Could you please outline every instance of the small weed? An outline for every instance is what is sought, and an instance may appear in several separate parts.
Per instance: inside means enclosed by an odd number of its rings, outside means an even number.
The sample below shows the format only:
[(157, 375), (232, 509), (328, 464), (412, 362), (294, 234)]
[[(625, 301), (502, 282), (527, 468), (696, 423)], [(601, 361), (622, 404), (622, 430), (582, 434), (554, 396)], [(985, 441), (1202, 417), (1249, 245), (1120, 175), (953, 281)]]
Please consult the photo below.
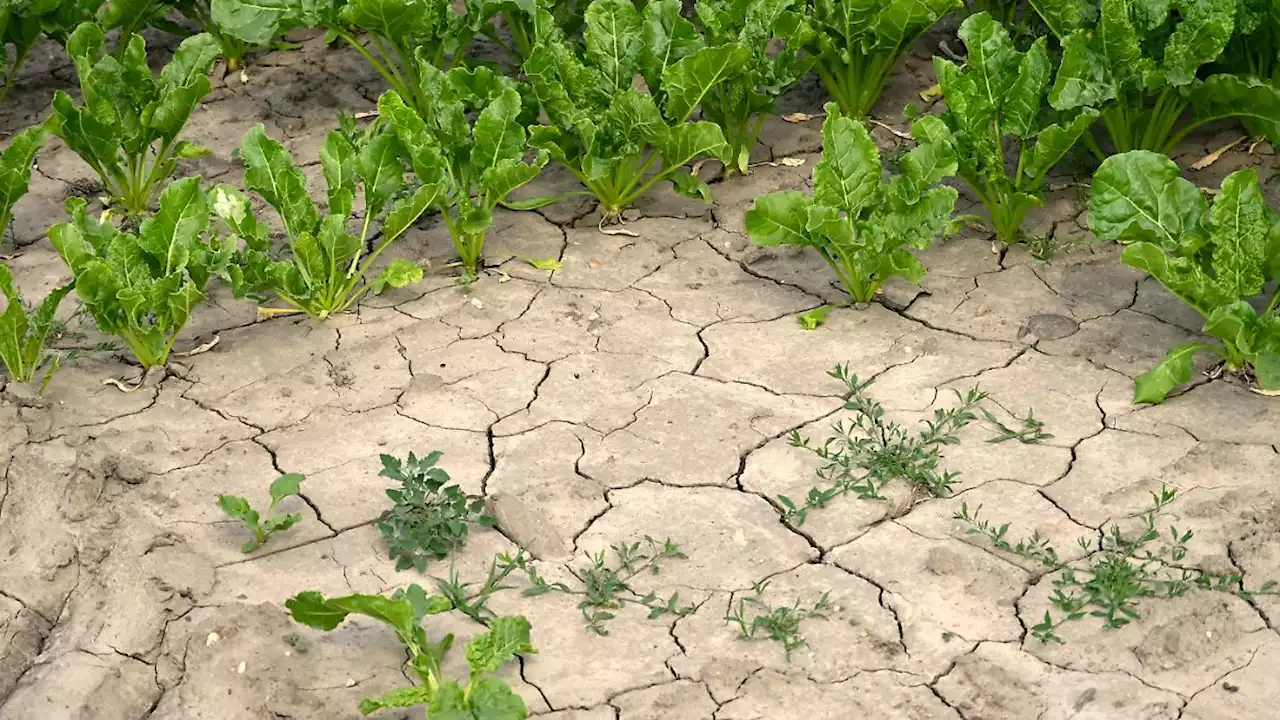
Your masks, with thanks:
[(1022, 423), (1022, 429), (1010, 428), (1001, 422), (989, 411), (983, 408), (981, 412), (988, 423), (992, 425), (997, 434), (986, 441), (990, 443), (998, 443), (1013, 439), (1023, 444), (1040, 444), (1054, 436), (1043, 431), (1044, 425), (1043, 421), (1035, 418), (1033, 410), (1029, 408), (1025, 418), (1021, 418), (1015, 415), (1014, 418)]
[(476, 583), (461, 582), (455, 568), (450, 568), (449, 579), (437, 579), (437, 588), (440, 594), (449, 600), (455, 609), (482, 624), (498, 616), (487, 608), (487, 602), (492, 595), (500, 591), (514, 589), (515, 586), (504, 584), (513, 571), (527, 565), (527, 559), (522, 549), (514, 558), (504, 554), (497, 556), (491, 562), (485, 581), (475, 590)]
[(301, 513), (275, 515), (275, 508), (284, 498), (299, 495), (300, 485), (304, 478), (301, 474), (290, 473), (278, 477), (269, 487), (270, 503), (264, 521), (245, 498), (224, 494), (218, 497), (216, 504), (228, 517), (242, 522), (254, 535), (242, 548), (243, 552), (248, 553), (263, 546), (272, 534), (287, 530), (302, 519)]
[(789, 606), (772, 606), (763, 600), (763, 594), (769, 585), (769, 581), (753, 584), (753, 594), (740, 597), (736, 611), (725, 618), (726, 622), (737, 626), (740, 639), (748, 640), (767, 639), (782, 644), (788, 663), (794, 651), (805, 646), (806, 641), (800, 630), (801, 623), (809, 619), (827, 619), (826, 612), (830, 609), (829, 590), (823, 593), (818, 600), (804, 607), (798, 598)]
[(1050, 542), (1037, 533), (1013, 544), (1005, 538), (1010, 524), (993, 524), (980, 517), (981, 507), (971, 511), (964, 503), (955, 518), (969, 525), (968, 534), (984, 534), (995, 548), (1038, 562), (1049, 571), (1060, 571), (1050, 602), (1057, 612), (1047, 610), (1041, 622), (1030, 628), (1034, 637), (1044, 643), (1064, 642), (1056, 631), (1065, 623), (1079, 620), (1088, 616), (1100, 618), (1106, 628), (1119, 628), (1139, 618), (1138, 601), (1144, 598), (1169, 598), (1181, 596), (1193, 588), (1234, 594), (1248, 601), (1258, 595), (1280, 595), (1280, 590), (1275, 581), (1268, 581), (1256, 590), (1244, 590), (1240, 574), (1218, 574), (1180, 565), (1193, 534), (1170, 525), (1167, 534), (1157, 530), (1157, 524), (1175, 498), (1176, 491), (1166, 486), (1158, 493), (1152, 493), (1152, 507), (1141, 516), (1142, 528), (1136, 536), (1126, 536), (1115, 523), (1103, 535), (1099, 546), (1086, 537), (1077, 541), (1087, 554), (1078, 567), (1067, 566)]
[(795, 431), (788, 440), (792, 446), (809, 450), (826, 463), (817, 472), (827, 486), (810, 489), (802, 507), (786, 496), (778, 496), (787, 520), (803, 525), (809, 510), (823, 507), (836, 498), (848, 493), (865, 500), (884, 500), (880, 492), (893, 479), (901, 479), (932, 496), (948, 496), (958, 473), (939, 470), (941, 447), (958, 442), (957, 432), (977, 418), (973, 410), (988, 396), (975, 387), (963, 395), (956, 390), (958, 402), (954, 407), (935, 410), (932, 419), (925, 421), (923, 430), (913, 434), (899, 424), (886, 420), (884, 407), (865, 393), (870, 381), (863, 382), (844, 365), (838, 365), (829, 375), (845, 384), (848, 390), (844, 408), (855, 413), (852, 423), (842, 419), (833, 426), (835, 434), (818, 447)]
[(401, 482), (401, 488), (386, 490), (387, 496), (395, 503), (378, 518), (376, 525), (388, 547), (389, 557), (396, 561), (396, 570), (403, 570), (413, 567), (423, 573), (431, 560), (443, 559), (452, 551), (465, 545), (471, 524), (491, 526), (497, 521), (483, 513), (484, 499), (469, 497), (451, 483), (449, 474), (436, 465), (443, 453), (435, 451), (420, 459), (411, 452), (406, 461), (384, 454), (380, 456), (384, 467), (378, 475)]
[(299, 654), (305, 654), (309, 649), (309, 645), (306, 640), (297, 633), (292, 631), (281, 636), (281, 640), (293, 648)]
[(589, 563), (581, 567), (578, 574), (582, 587), (573, 588), (564, 583), (546, 581), (522, 553), (513, 557), (504, 554), (498, 557), (497, 570), (503, 580), (514, 570), (520, 570), (532, 585), (521, 593), (531, 597), (554, 591), (582, 597), (578, 605), (588, 629), (599, 635), (609, 635), (605, 625), (626, 604), (643, 606), (649, 610), (649, 619), (655, 619), (665, 614), (686, 615), (696, 609), (692, 605), (680, 606), (678, 590), (665, 600), (650, 592), (642, 597), (636, 597), (628, 583), (640, 573), (658, 574), (663, 560), (688, 558), (670, 538), (661, 544), (649, 536), (645, 536), (644, 543), (616, 543), (610, 547), (616, 567), (609, 567), (604, 550), (589, 557)]

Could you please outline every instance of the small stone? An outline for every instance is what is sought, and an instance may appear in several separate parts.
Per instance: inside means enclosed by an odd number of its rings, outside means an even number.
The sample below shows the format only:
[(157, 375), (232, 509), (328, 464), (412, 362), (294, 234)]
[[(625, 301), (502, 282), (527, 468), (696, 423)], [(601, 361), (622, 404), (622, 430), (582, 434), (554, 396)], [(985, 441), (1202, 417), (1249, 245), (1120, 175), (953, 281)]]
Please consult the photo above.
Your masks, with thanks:
[(484, 305), (482, 301), (477, 297), (473, 297), (469, 303), (477, 309), (483, 309)]
[(356, 685), (356, 681), (352, 678), (348, 678), (345, 683), (345, 686), (349, 688), (354, 686)]
[(210, 647), (216, 643), (221, 640), (221, 636), (216, 632), (210, 632), (206, 638), (206, 647)]
[(246, 661), (241, 661), (237, 667), (237, 674), (243, 674), (246, 669)]

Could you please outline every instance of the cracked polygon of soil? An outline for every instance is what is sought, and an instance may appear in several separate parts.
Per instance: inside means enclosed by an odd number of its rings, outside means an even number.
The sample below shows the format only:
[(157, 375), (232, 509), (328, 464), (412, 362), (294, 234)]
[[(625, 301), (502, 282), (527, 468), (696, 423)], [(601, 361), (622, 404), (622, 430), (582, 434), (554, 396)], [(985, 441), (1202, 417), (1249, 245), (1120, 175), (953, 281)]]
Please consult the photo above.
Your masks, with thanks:
[[(821, 125), (769, 119), (754, 158), (804, 160), (714, 182), (713, 207), (660, 190), (628, 215), (627, 234), (600, 235), (592, 205), (577, 199), (532, 213), (496, 210), (486, 273), (465, 289), (440, 270), (453, 253), (438, 222), (426, 218), (387, 253), (433, 264), (425, 282), (365, 299), (357, 310), (321, 323), (287, 316), (255, 324), (253, 308), (219, 287), (196, 311), (178, 348), (221, 337), (213, 350), (181, 361), (183, 371), (128, 395), (100, 383), (138, 370), (115, 354), (96, 353), (63, 367), (40, 401), (0, 402), (0, 718), (352, 718), (361, 699), (409, 683), (403, 649), (386, 626), (354, 618), (329, 634), (294, 625), (280, 605), (298, 591), (383, 593), (449, 576), (479, 582), (496, 554), (526, 548), (545, 577), (575, 586), (586, 557), (619, 542), (672, 538), (688, 556), (631, 580), (633, 593), (679, 594), (693, 613), (647, 620), (644, 608), (624, 607), (601, 637), (585, 628), (576, 595), (522, 596), (523, 578), (490, 600), (493, 611), (527, 615), (538, 651), (501, 672), (535, 715), (550, 720), (841, 720), (866, 714), (897, 720), (1043, 720), (1122, 717), (1250, 720), (1275, 714), (1280, 600), (1202, 592), (1140, 601), (1141, 619), (1113, 631), (1091, 617), (1061, 627), (1065, 645), (1043, 645), (1026, 630), (1042, 618), (1057, 574), (999, 550), (952, 517), (962, 502), (1019, 538), (1040, 532), (1071, 562), (1082, 552), (1074, 542), (1114, 523), (1129, 531), (1162, 484), (1181, 495), (1160, 523), (1194, 531), (1186, 563), (1240, 576), (1246, 589), (1280, 576), (1280, 405), (1227, 380), (1202, 377), (1158, 407), (1130, 406), (1132, 382), (1171, 346), (1197, 336), (1203, 318), (1119, 262), (1112, 246), (1081, 247), (1042, 265), (1020, 247), (993, 254), (987, 238), (968, 230), (921, 254), (929, 273), (920, 289), (890, 282), (880, 305), (832, 310), (820, 330), (800, 330), (794, 313), (844, 299), (822, 259), (809, 250), (756, 248), (745, 238), (742, 215), (760, 193), (809, 187)], [(986, 443), (992, 430), (979, 420), (943, 449), (942, 470), (957, 471), (954, 498), (933, 499), (893, 482), (880, 503), (841, 497), (800, 524), (782, 522), (777, 495), (805, 496), (820, 460), (786, 441), (793, 428), (821, 443), (843, 411), (842, 386), (825, 372), (847, 362), (893, 419), (912, 429), (974, 385), (991, 394), (986, 406), (1011, 425), (1030, 408), (1055, 437), (1042, 444)], [(293, 151), (316, 198), (323, 190), (316, 154), (337, 112), (372, 109), (381, 81), (353, 52), (304, 35), (301, 49), (256, 56), (246, 75), (228, 74), (193, 117), (188, 135), (214, 152), (180, 169), (236, 185), (244, 174), (232, 151), (256, 121)], [(443, 466), (466, 492), (484, 492), (498, 528), (473, 530), (466, 548), (420, 573), (395, 571), (373, 522), (388, 505), (378, 455), (439, 450)], [(66, 279), (44, 231), (68, 194), (83, 194), (98, 213), (93, 173), (66, 147), (52, 140), (15, 215), (17, 282), (35, 298)], [(831, 611), (800, 626), (807, 642), (788, 660), (777, 643), (741, 640), (723, 617), (764, 580), (770, 604), (810, 603), (830, 590)], [(241, 494), (261, 509), (276, 472), (304, 472), (302, 494), (279, 507), (304, 519), (251, 555), (240, 552), (246, 531), (213, 506), (219, 493)], [(71, 79), (65, 61), (42, 45), (0, 117), (11, 132), (44, 112), (50, 92)], [(1057, 236), (1078, 232), (1082, 216), (1074, 190), (1054, 194), (1034, 229)], [(457, 633), (447, 672), (463, 675), (459, 646), (480, 627), (460, 615), (427, 620), (429, 634)], [(574, 189), (568, 174), (554, 168), (524, 191), (529, 198)], [(822, 100), (809, 82), (786, 105), (816, 113)], [(924, 87), (926, 61), (912, 56), (896, 77)], [(563, 263), (556, 271), (532, 267), (541, 258)], [(910, 85), (892, 86), (886, 97), (908, 96)], [(79, 325), (87, 344), (107, 338)], [(280, 639), (293, 631), (306, 653)]]

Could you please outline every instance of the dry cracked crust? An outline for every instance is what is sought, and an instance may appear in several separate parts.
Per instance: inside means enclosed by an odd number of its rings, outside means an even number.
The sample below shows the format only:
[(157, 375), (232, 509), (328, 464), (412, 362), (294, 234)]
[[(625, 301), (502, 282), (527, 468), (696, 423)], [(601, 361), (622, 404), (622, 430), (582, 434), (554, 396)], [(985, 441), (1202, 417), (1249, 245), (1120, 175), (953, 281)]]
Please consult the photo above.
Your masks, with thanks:
[[(1118, 263), (1113, 248), (1083, 248), (1042, 265), (1020, 248), (996, 255), (979, 236), (958, 236), (924, 254), (931, 273), (920, 288), (890, 286), (884, 306), (834, 311), (820, 332), (799, 331), (792, 315), (840, 296), (813, 255), (754, 249), (742, 234), (741, 214), (758, 193), (804, 186), (820, 144), (816, 124), (767, 123), (761, 158), (802, 157), (802, 167), (759, 167), (751, 177), (718, 184), (713, 210), (660, 192), (642, 202), (628, 237), (597, 234), (590, 206), (558, 205), (537, 213), (500, 213), (488, 253), (496, 267), (464, 294), (443, 277), (380, 297), (326, 324), (280, 319), (254, 325), (253, 308), (221, 294), (197, 312), (184, 343), (220, 335), (221, 343), (157, 385), (126, 396), (98, 383), (129, 368), (112, 357), (81, 362), (62, 370), (42, 403), (0, 405), (0, 719), (353, 718), (359, 699), (405, 683), (402, 651), (386, 628), (356, 621), (324, 636), (293, 627), (280, 603), (298, 590), (381, 592), (424, 578), (392, 570), (371, 523), (385, 505), (376, 454), (443, 449), (445, 465), (466, 491), (488, 493), (500, 527), (477, 533), (455, 562), (462, 577), (477, 578), (495, 552), (528, 547), (550, 577), (571, 572), (585, 553), (644, 535), (677, 539), (690, 558), (636, 584), (638, 590), (680, 591), (698, 606), (692, 616), (655, 621), (624, 611), (605, 638), (586, 631), (571, 598), (498, 594), (494, 609), (528, 615), (539, 651), (505, 673), (535, 714), (548, 720), (835, 720), (866, 715), (893, 720), (1246, 719), (1270, 717), (1280, 697), (1277, 602), (1203, 593), (1144, 604), (1144, 620), (1113, 632), (1086, 621), (1065, 629), (1067, 644), (1047, 646), (1028, 636), (1053, 587), (1035, 566), (994, 552), (950, 519), (960, 503), (985, 504), (1024, 532), (1040, 531), (1062, 547), (1143, 510), (1149, 492), (1166, 483), (1180, 490), (1176, 522), (1198, 533), (1190, 561), (1212, 570), (1241, 572), (1249, 585), (1280, 575), (1280, 405), (1223, 381), (1198, 383), (1157, 408), (1129, 405), (1131, 378), (1198, 327), (1159, 287)], [(819, 435), (840, 410), (840, 389), (824, 372), (847, 361), (897, 419), (917, 420), (975, 383), (1011, 412), (1033, 407), (1055, 437), (1044, 445), (986, 445), (977, 426), (946, 452), (946, 467), (962, 471), (957, 497), (913, 505), (900, 495), (880, 504), (840, 501), (797, 528), (781, 522), (773, 497), (804, 492), (813, 482), (814, 460), (784, 441), (793, 428)], [(234, 183), (240, 173), (230, 151), (251, 123), (262, 122), (302, 158), (312, 158), (337, 109), (369, 110), (379, 82), (358, 57), (311, 40), (298, 51), (260, 56), (243, 78), (229, 75), (193, 118), (189, 134), (215, 154), (184, 169)], [(29, 294), (63, 281), (63, 268), (41, 233), (68, 194), (94, 195), (90, 171), (63, 147), (51, 143), (17, 212), (17, 274)], [(788, 662), (778, 645), (740, 642), (722, 618), (755, 582), (780, 604), (832, 591), (829, 619), (806, 624), (807, 645)], [(224, 491), (259, 499), (280, 471), (305, 472), (301, 524), (251, 557), (240, 554), (241, 531), (213, 507)], [(32, 122), (70, 73), (46, 47), (2, 115), (8, 131)], [(1056, 192), (1031, 232), (1066, 240), (1084, 235), (1077, 192)], [(430, 224), (408, 234), (399, 251), (417, 260), (447, 260), (445, 236)], [(927, 62), (912, 56), (889, 89), (884, 107), (899, 107), (925, 81)], [(1202, 185), (1259, 157), (1235, 154), (1195, 179)], [(787, 110), (816, 110), (821, 96), (810, 85), (786, 99)], [(432, 632), (475, 633), (468, 620), (433, 619)], [(559, 257), (558, 271), (536, 271), (515, 257)], [(304, 656), (279, 639), (293, 630), (311, 642)], [(551, 171), (539, 191), (567, 183)]]

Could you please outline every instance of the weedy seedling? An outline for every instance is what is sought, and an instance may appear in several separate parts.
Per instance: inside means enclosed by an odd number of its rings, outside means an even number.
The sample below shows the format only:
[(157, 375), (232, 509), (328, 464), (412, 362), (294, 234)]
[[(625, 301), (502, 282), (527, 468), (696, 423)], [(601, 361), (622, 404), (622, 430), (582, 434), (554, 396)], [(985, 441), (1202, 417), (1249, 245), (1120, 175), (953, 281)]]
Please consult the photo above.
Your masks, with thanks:
[(104, 28), (85, 22), (68, 38), (67, 47), (80, 83), (82, 104), (77, 106), (68, 94), (58, 89), (52, 101), (53, 113), (46, 122), (49, 130), (59, 137), (99, 175), (113, 202), (135, 217), (149, 210), (155, 192), (175, 170), (179, 159), (203, 156), (208, 150), (190, 142), (177, 139), (195, 107), (212, 87), (208, 75), (219, 51), (216, 39), (204, 33), (185, 39), (158, 76), (153, 75), (147, 61), (145, 43), (141, 36), (133, 35), (119, 58), (106, 53)]
[(830, 266), (853, 303), (870, 303), (887, 279), (897, 276), (915, 284), (925, 277), (925, 268), (910, 250), (927, 248), (947, 227), (958, 194), (954, 188), (934, 185), (956, 171), (956, 159), (950, 145), (931, 141), (941, 121), (929, 115), (916, 121), (912, 131), (920, 141), (902, 160), (903, 174), (884, 180), (880, 153), (867, 128), (857, 121), (841, 116), (835, 103), (827, 103), (823, 131), (823, 158), (813, 170), (813, 196), (789, 189), (758, 197), (745, 217), (746, 230), (753, 244), (770, 247), (784, 245), (814, 248)]
[(781, 644), (784, 649), (787, 661), (790, 662), (792, 653), (806, 645), (806, 641), (801, 632), (801, 624), (808, 619), (827, 619), (826, 612), (830, 609), (829, 590), (823, 593), (818, 600), (809, 605), (803, 605), (798, 598), (789, 606), (772, 606), (762, 598), (770, 582), (753, 583), (753, 594), (741, 596), (735, 611), (725, 618), (727, 624), (734, 624), (738, 629), (740, 638), (746, 640), (768, 639)]
[(825, 464), (816, 472), (826, 486), (810, 489), (802, 507), (787, 496), (778, 495), (785, 519), (798, 525), (803, 524), (810, 510), (824, 507), (837, 497), (847, 494), (866, 500), (885, 500), (880, 491), (890, 482), (898, 478), (933, 497), (949, 495), (958, 472), (939, 470), (941, 447), (959, 442), (957, 432), (978, 418), (974, 411), (987, 396), (976, 387), (963, 394), (956, 390), (957, 404), (950, 408), (937, 408), (919, 433), (913, 434), (898, 423), (886, 420), (884, 407), (865, 393), (871, 381), (861, 381), (845, 364), (838, 364), (828, 375), (844, 384), (847, 390), (845, 409), (856, 414), (851, 423), (843, 419), (833, 425), (835, 434), (818, 447), (795, 431), (789, 437), (790, 445), (813, 452)]
[(6, 298), (6, 309), (0, 316), (0, 355), (11, 379), (19, 383), (29, 383), (42, 367), (46, 368), (41, 381), (40, 390), (44, 389), (59, 366), (59, 356), (45, 352), (46, 339), (54, 324), (54, 316), (61, 301), (73, 288), (72, 283), (53, 289), (36, 308), (28, 307), (13, 280), (12, 271), (5, 265), (0, 263), (0, 291)]
[(399, 482), (401, 487), (385, 490), (394, 505), (381, 514), (376, 524), (388, 549), (390, 559), (395, 560), (397, 571), (412, 568), (424, 573), (430, 561), (442, 559), (466, 543), (470, 525), (493, 526), (497, 521), (484, 513), (484, 499), (468, 497), (457, 485), (450, 484), (450, 475), (436, 464), (443, 455), (438, 450), (420, 458), (411, 452), (405, 462), (386, 453), (380, 456), (383, 467), (379, 475)]
[(1116, 523), (1098, 539), (1081, 538), (1078, 542), (1087, 555), (1076, 563), (1065, 563), (1050, 541), (1037, 533), (1012, 543), (1007, 538), (1009, 523), (994, 524), (981, 517), (981, 506), (971, 511), (964, 502), (954, 518), (970, 525), (966, 533), (984, 535), (995, 548), (1038, 562), (1048, 573), (1054, 573), (1054, 591), (1049, 600), (1054, 610), (1047, 610), (1042, 620), (1031, 628), (1032, 635), (1043, 643), (1064, 642), (1057, 632), (1063, 624), (1089, 617), (1100, 618), (1106, 628), (1118, 628), (1140, 618), (1139, 601), (1146, 598), (1170, 598), (1180, 596), (1194, 588), (1234, 594), (1248, 601), (1259, 595), (1280, 595), (1280, 588), (1275, 581), (1268, 581), (1256, 590), (1245, 590), (1239, 573), (1218, 574), (1182, 566), (1193, 533), (1170, 526), (1167, 533), (1157, 530), (1158, 523), (1176, 497), (1175, 489), (1164, 486), (1159, 493), (1151, 493), (1152, 505), (1141, 517), (1141, 529), (1136, 535), (1125, 535)]
[(1218, 356), (1230, 373), (1251, 374), (1263, 391), (1280, 393), (1280, 290), (1272, 282), (1280, 277), (1280, 215), (1267, 204), (1255, 169), (1237, 171), (1225, 177), (1210, 206), (1199, 188), (1180, 176), (1179, 167), (1167, 157), (1147, 151), (1135, 151), (1110, 157), (1097, 169), (1090, 196), (1088, 225), (1099, 239), (1123, 242), (1122, 262), (1147, 273), (1206, 319), (1202, 332), (1220, 341), (1220, 345), (1191, 341), (1171, 348), (1157, 365), (1135, 379), (1134, 403), (1159, 403), (1176, 387), (1191, 380), (1194, 357), (1202, 351)]
[(536, 652), (530, 641), (531, 624), (522, 616), (494, 618), (486, 623), (488, 630), (467, 643), (465, 653), (469, 674), (465, 684), (445, 677), (442, 666), (445, 656), (453, 644), (454, 636), (448, 633), (439, 642), (431, 642), (421, 623), (425, 616), (447, 612), (453, 608), (448, 599), (440, 595), (429, 596), (416, 584), (395, 592), (390, 598), (377, 595), (356, 594), (326, 599), (318, 590), (301, 592), (284, 603), (295, 620), (313, 628), (331, 632), (351, 614), (364, 615), (391, 626), (409, 653), (409, 666), (418, 677), (420, 684), (393, 690), (377, 698), (367, 698), (360, 703), (360, 712), (366, 715), (382, 709), (426, 705), (427, 716), (433, 720), (455, 719), (526, 720), (528, 712), (521, 698), (502, 680), (494, 675), (505, 663)]
[(996, 435), (985, 441), (992, 444), (1014, 439), (1023, 444), (1040, 444), (1055, 437), (1051, 434), (1044, 432), (1044, 423), (1035, 417), (1032, 409), (1028, 409), (1026, 417), (1021, 418), (1014, 416), (1023, 426), (1019, 429), (1010, 427), (1003, 423), (986, 408), (982, 408), (981, 411), (985, 419), (996, 431)]
[(497, 560), (505, 578), (514, 568), (523, 572), (532, 586), (521, 592), (525, 596), (538, 596), (552, 591), (582, 597), (578, 605), (588, 629), (603, 637), (609, 634), (606, 625), (626, 603), (649, 609), (649, 619), (655, 619), (666, 614), (681, 616), (694, 612), (695, 606), (680, 606), (678, 590), (664, 601), (652, 591), (638, 598), (627, 584), (640, 573), (658, 574), (662, 561), (688, 558), (670, 538), (660, 544), (650, 536), (645, 536), (643, 549), (640, 543), (616, 543), (610, 547), (617, 567), (610, 567), (604, 551), (591, 555), (588, 563), (577, 572), (583, 587), (575, 588), (561, 582), (547, 582), (522, 553), (514, 557), (502, 554)]
[(219, 495), (216, 504), (230, 518), (241, 521), (246, 528), (253, 534), (253, 538), (245, 543), (242, 549), (246, 554), (263, 546), (272, 534), (288, 530), (303, 519), (300, 513), (277, 514), (276, 509), (280, 502), (288, 497), (299, 496), (301, 483), (304, 479), (303, 474), (291, 473), (281, 476), (271, 483), (269, 487), (270, 504), (267, 509), (264, 518), (250, 505), (249, 501), (242, 497), (226, 494)]

